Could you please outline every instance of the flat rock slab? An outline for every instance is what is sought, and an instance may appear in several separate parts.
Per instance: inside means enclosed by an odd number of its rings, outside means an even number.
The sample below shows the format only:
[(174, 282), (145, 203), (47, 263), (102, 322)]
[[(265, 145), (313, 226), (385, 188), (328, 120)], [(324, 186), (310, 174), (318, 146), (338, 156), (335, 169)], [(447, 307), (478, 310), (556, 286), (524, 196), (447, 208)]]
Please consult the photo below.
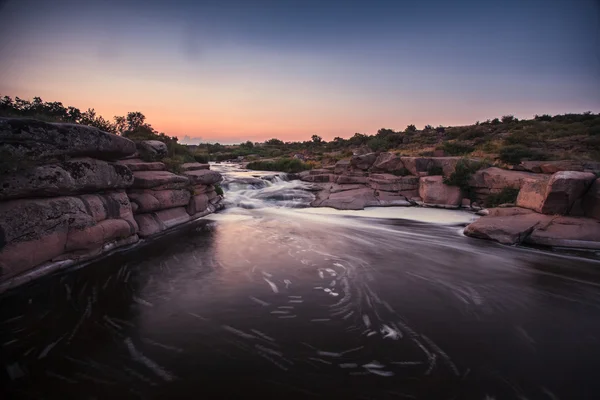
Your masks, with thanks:
[(158, 191), (154, 190), (144, 190), (130, 191), (128, 194), (131, 202), (137, 205), (136, 214), (138, 214), (188, 205), (191, 197), (190, 191), (185, 189), (176, 189), (174, 190), (162, 190)]
[(134, 159), (129, 159), (119, 160), (115, 163), (128, 167), (132, 171), (161, 171), (166, 169), (165, 164), (161, 162), (146, 162), (140, 159), (132, 158)]
[(137, 148), (142, 158), (150, 160), (159, 160), (167, 156), (168, 152), (167, 145), (163, 142), (156, 140), (145, 140), (137, 143)]
[(209, 164), (201, 163), (183, 163), (181, 167), (182, 171), (206, 170), (210, 169), (210, 165)]
[(189, 185), (189, 180), (186, 176), (177, 175), (167, 171), (137, 171), (133, 173), (135, 179), (132, 188), (139, 188), (143, 189), (158, 188), (164, 189), (175, 188), (181, 188), (181, 185)]
[(362, 188), (329, 194), (328, 198), (320, 202), (320, 206), (325, 207), (329, 207), (341, 210), (361, 210), (368, 206), (374, 206), (379, 205), (379, 201), (375, 196), (374, 190), (369, 188)]
[(193, 170), (184, 172), (184, 174), (190, 181), (194, 186), (199, 184), (206, 185), (213, 185), (222, 181), (222, 177), (221, 174), (215, 171), (207, 170)]
[(420, 178), (419, 190), (419, 194), (422, 199), (423, 203), (433, 205), (439, 205), (455, 207), (459, 207), (462, 202), (462, 194), (460, 188), (443, 184), (443, 176), (428, 176)]
[(150, 213), (140, 214), (136, 215), (135, 218), (139, 226), (139, 230), (138, 235), (141, 237), (148, 237), (175, 226), (188, 222), (191, 218), (187, 212), (185, 207), (174, 208)]
[(18, 160), (28, 159), (33, 160), (51, 159), (64, 156), (79, 157), (92, 157), (105, 160), (122, 158), (135, 153), (136, 149), (134, 142), (121, 136), (102, 131), (96, 128), (77, 124), (55, 123), (44, 122), (32, 119), (20, 118), (0, 118), (0, 153)]
[(90, 158), (80, 158), (49, 165), (37, 166), (21, 171), (5, 174), (0, 177), (0, 200), (46, 196), (62, 196), (88, 192), (94, 192), (126, 188), (134, 184), (134, 175), (126, 166)]
[(525, 240), (524, 242), (539, 245), (593, 249), (600, 249), (600, 221), (595, 219), (560, 216), (552, 219), (551, 223), (534, 230)]
[(549, 224), (553, 217), (536, 213), (527, 213), (519, 215), (497, 216), (485, 216), (472, 223), (465, 228), (464, 234), (468, 236), (496, 241), (503, 244), (516, 244), (520, 243), (524, 240), (533, 232), (536, 227), (540, 227)]

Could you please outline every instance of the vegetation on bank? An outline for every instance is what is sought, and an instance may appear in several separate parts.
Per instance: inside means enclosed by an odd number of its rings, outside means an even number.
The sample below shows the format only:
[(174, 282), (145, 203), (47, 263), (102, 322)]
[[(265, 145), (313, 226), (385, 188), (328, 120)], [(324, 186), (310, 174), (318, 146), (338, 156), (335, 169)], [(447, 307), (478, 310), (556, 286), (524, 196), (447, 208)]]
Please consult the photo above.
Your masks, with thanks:
[(106, 131), (125, 136), (135, 141), (149, 139), (162, 140), (168, 145), (169, 153), (166, 162), (170, 170), (177, 171), (184, 162), (200, 162), (232, 160), (242, 158), (246, 161), (255, 161), (265, 158), (291, 159), (295, 156), (305, 164), (286, 165), (284, 160), (281, 165), (265, 164), (253, 164), (256, 169), (271, 170), (302, 170), (314, 166), (332, 164), (341, 159), (349, 158), (357, 148), (363, 148), (367, 151), (388, 151), (407, 156), (429, 156), (440, 155), (484, 158), (504, 164), (513, 165), (525, 160), (583, 159), (600, 161), (600, 115), (589, 112), (581, 114), (543, 115), (521, 120), (509, 115), (466, 126), (424, 126), (421, 130), (412, 124), (401, 130), (385, 128), (379, 129), (375, 135), (357, 133), (346, 139), (337, 137), (329, 142), (314, 134), (306, 141), (287, 142), (274, 138), (261, 142), (248, 141), (237, 145), (227, 145), (207, 143), (186, 146), (179, 143), (177, 138), (158, 132), (147, 123), (143, 114), (136, 111), (109, 120), (97, 115), (93, 108), (83, 111), (71, 106), (65, 107), (61, 102), (44, 102), (38, 96), (31, 101), (5, 96), (0, 99), (0, 116), (29, 117), (52, 122), (68, 122), (94, 126)]
[(312, 165), (305, 163), (298, 159), (282, 158), (277, 160), (271, 161), (255, 161), (248, 163), (246, 167), (247, 169), (265, 171), (273, 171), (291, 173), (296, 173), (307, 170), (312, 169)]

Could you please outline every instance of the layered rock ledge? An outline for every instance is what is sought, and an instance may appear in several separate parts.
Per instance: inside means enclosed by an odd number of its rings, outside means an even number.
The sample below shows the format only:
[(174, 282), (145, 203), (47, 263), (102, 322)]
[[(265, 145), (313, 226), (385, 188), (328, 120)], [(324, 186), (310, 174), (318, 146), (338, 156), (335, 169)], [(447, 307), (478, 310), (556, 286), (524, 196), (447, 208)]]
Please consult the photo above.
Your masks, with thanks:
[[(222, 197), (217, 195), (214, 185), (222, 180), (220, 173), (209, 170), (209, 165), (192, 163), (185, 166), (183, 176), (166, 171), (165, 164), (160, 161), (167, 153), (165, 144), (158, 141), (144, 141), (137, 144), (128, 139), (90, 127), (73, 124), (56, 124), (27, 119), (14, 119), (0, 118), (0, 153), (2, 157), (2, 173), (0, 177), (0, 292), (26, 281), (31, 276), (54, 271), (62, 266), (93, 260), (118, 248), (131, 248), (159, 236), (166, 231), (180, 227), (221, 208)], [(152, 162), (136, 158), (141, 154)]]

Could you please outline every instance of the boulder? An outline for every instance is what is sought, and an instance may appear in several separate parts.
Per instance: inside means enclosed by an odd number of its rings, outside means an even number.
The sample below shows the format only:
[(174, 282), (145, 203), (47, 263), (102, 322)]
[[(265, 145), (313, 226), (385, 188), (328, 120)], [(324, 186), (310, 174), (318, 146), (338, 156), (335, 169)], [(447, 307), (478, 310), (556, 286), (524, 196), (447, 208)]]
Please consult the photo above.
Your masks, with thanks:
[(88, 213), (82, 200), (75, 197), (56, 197), (44, 199), (23, 199), (0, 202), (0, 274), (5, 278), (27, 270), (44, 262), (48, 261), (64, 252), (69, 229), (82, 229), (96, 224), (94, 218)]
[(136, 224), (132, 226), (129, 222), (121, 219), (106, 219), (92, 226), (85, 227), (80, 229), (71, 229), (68, 233), (64, 250), (68, 252), (79, 250), (101, 249), (104, 244), (113, 240), (126, 238), (135, 234), (138, 228)]
[(145, 189), (154, 188), (155, 190), (172, 189), (180, 188), (189, 184), (189, 180), (186, 176), (177, 175), (167, 171), (137, 171), (133, 173), (134, 177), (134, 182), (132, 188), (137, 189)]
[[(552, 219), (552, 217), (532, 212), (528, 212), (517, 211), (513, 208), (504, 208), (502, 209), (490, 209), (490, 214), (480, 218), (466, 227), (464, 231), (465, 235), (478, 238), (493, 240), (505, 244), (516, 244), (520, 243), (528, 237), (535, 228), (547, 225)], [(502, 210), (495, 213), (494, 210)]]
[(393, 192), (396, 191), (408, 191), (417, 190), (419, 187), (419, 178), (415, 176), (397, 176), (389, 174), (371, 174), (368, 181), (369, 186), (374, 189)]
[(521, 188), (521, 187), (526, 179), (547, 179), (544, 175), (518, 171), (511, 171), (502, 169), (495, 167), (483, 169), (474, 173), (469, 181), (469, 185), (476, 189), (483, 189), (489, 193), (498, 193), (503, 189), (508, 187), (513, 188)]
[(404, 165), (401, 160), (400, 156), (393, 153), (385, 152), (381, 152), (375, 161), (372, 167), (372, 171), (389, 172), (399, 171), (403, 169)]
[(57, 196), (71, 195), (86, 192), (95, 192), (110, 189), (117, 189), (126, 188), (132, 185), (134, 181), (134, 177), (131, 171), (125, 166), (90, 158), (80, 158), (53, 164), (33, 167), (25, 170), (4, 174), (0, 178), (0, 200), (30, 197)]
[(173, 208), (150, 213), (136, 215), (134, 219), (138, 222), (139, 230), (138, 235), (141, 237), (148, 237), (170, 228), (184, 223), (190, 221), (190, 216), (186, 211), (186, 207), (176, 207), (178, 208)]
[(455, 207), (459, 207), (462, 201), (462, 194), (460, 188), (443, 184), (443, 176), (426, 176), (420, 178), (419, 190), (419, 194), (424, 204), (431, 205), (438, 205)]
[(582, 207), (584, 215), (588, 217), (593, 218), (600, 220), (600, 178), (597, 178), (588, 190), (583, 198), (582, 203)]
[(202, 184), (205, 185), (212, 185), (221, 182), (222, 178), (221, 174), (215, 171), (207, 170), (193, 170), (184, 172), (184, 174), (190, 181), (194, 185)]
[(368, 182), (368, 178), (365, 176), (339, 175), (335, 181), (339, 184), (365, 184)]
[(405, 196), (396, 193), (392, 193), (384, 191), (376, 191), (375, 194), (379, 204), (379, 206), (410, 206), (413, 204), (407, 200)]
[[(209, 199), (207, 194), (200, 194), (192, 197), (189, 202), (186, 209), (187, 213), (192, 216), (197, 214), (206, 210), (209, 204)], [(210, 192), (213, 193), (215, 192)]]
[(421, 176), (427, 173), (427, 172), (433, 164), (431, 158), (415, 157), (401, 157), (401, 160), (404, 166), (412, 175), (417, 176)]
[(593, 173), (572, 171), (561, 171), (552, 175), (550, 178), (545, 180), (547, 184), (542, 180), (536, 181), (528, 179), (521, 189), (517, 201), (517, 206), (528, 208), (544, 214), (567, 214), (571, 209), (576, 200), (582, 197), (596, 178)]
[(368, 170), (373, 165), (377, 158), (377, 153), (369, 153), (362, 155), (356, 155), (352, 157), (350, 163), (352, 167), (362, 170)]
[(321, 183), (326, 182), (336, 182), (338, 178), (338, 176), (337, 175), (329, 174), (323, 174), (319, 175), (305, 175), (301, 177), (301, 180), (307, 182)]
[(215, 187), (212, 185), (194, 185), (193, 188), (193, 195), (195, 195), (209, 192), (215, 190)]
[(342, 174), (349, 170), (351, 163), (350, 165), (350, 160), (339, 160), (335, 165), (334, 170), (334, 174)]
[(31, 119), (21, 118), (0, 118), (0, 153), (3, 157), (18, 160), (45, 160), (66, 157), (91, 157), (106, 160), (118, 159), (135, 153), (136, 149), (134, 142), (121, 136), (102, 131), (96, 128), (83, 125), (60, 123), (49, 123)]
[(129, 159), (119, 160), (115, 163), (128, 167), (132, 171), (161, 171), (166, 169), (165, 164), (161, 162), (146, 162), (142, 160), (137, 158), (132, 158), (134, 159)]
[(210, 169), (210, 165), (208, 164), (193, 162), (195, 163), (185, 163), (181, 165), (182, 172), (183, 171), (205, 170)]
[(365, 185), (361, 184), (345, 184), (333, 183), (328, 189), (331, 193), (335, 193), (349, 190), (360, 189), (365, 187)]
[(183, 189), (176, 190), (160, 190), (162, 191), (149, 190), (133, 191), (128, 194), (131, 201), (137, 205), (136, 213), (142, 213), (165, 209), (183, 206), (187, 206), (191, 197), (190, 191)]
[(143, 159), (152, 160), (159, 160), (167, 156), (168, 152), (167, 145), (163, 142), (156, 140), (145, 140), (137, 143), (137, 148), (139, 153)]
[(570, 160), (562, 160), (558, 161), (523, 161), (518, 165), (513, 168), (517, 170), (528, 171), (537, 173), (552, 174), (561, 171), (584, 171), (583, 164), (579, 162)]
[(379, 205), (379, 201), (374, 194), (374, 190), (369, 188), (360, 188), (362, 189), (357, 189), (334, 193), (330, 194), (327, 199), (320, 202), (320, 206), (325, 207), (329, 207), (341, 210), (360, 210), (367, 206)]
[(600, 221), (596, 219), (560, 216), (552, 219), (550, 223), (539, 227), (532, 232), (525, 240), (525, 242), (538, 245), (568, 247), (577, 248), (596, 249), (600, 250)]
[(79, 199), (82, 201), (87, 212), (91, 215), (95, 222), (99, 222), (108, 219), (122, 219), (128, 221), (132, 224), (136, 224), (133, 215), (133, 209), (128, 196), (124, 191), (118, 191), (99, 194), (88, 194), (79, 196)]

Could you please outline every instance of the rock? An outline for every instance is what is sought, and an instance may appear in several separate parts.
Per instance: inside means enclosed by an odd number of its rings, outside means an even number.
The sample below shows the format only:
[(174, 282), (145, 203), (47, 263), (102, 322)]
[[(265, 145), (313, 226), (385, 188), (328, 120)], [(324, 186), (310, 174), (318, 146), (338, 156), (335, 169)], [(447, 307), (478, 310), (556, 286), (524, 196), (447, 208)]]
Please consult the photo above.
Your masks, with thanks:
[(427, 176), (420, 178), (419, 193), (420, 197), (423, 199), (423, 203), (429, 205), (438, 205), (458, 207), (462, 201), (462, 194), (460, 188), (443, 184), (443, 176)]
[(161, 162), (146, 162), (140, 159), (135, 158), (131, 159), (118, 160), (116, 163), (128, 167), (132, 171), (161, 171), (166, 169), (165, 164)]
[(600, 250), (600, 221), (594, 219), (586, 218), (570, 217), (561, 216), (552, 219), (550, 223), (534, 230), (525, 240), (525, 242), (538, 245), (568, 247), (577, 248), (596, 249)]
[(487, 212), (484, 214), (494, 217), (504, 217), (520, 215), (524, 215), (533, 214), (533, 211), (525, 208), (515, 207), (507, 207), (505, 208), (494, 208), (486, 209)]
[(554, 174), (548, 179), (545, 180), (548, 184), (544, 184), (544, 180), (534, 181), (528, 179), (521, 189), (517, 201), (517, 206), (528, 208), (544, 214), (567, 214), (577, 199), (581, 198), (596, 178), (593, 173), (572, 171), (561, 171)]
[(362, 188), (360, 189), (351, 190), (335, 193), (331, 193), (328, 198), (320, 203), (320, 206), (326, 207), (330, 207), (341, 210), (360, 210), (367, 206), (377, 205), (380, 203), (374, 194), (374, 190), (367, 188)]
[(467, 198), (463, 198), (461, 203), (461, 207), (464, 208), (470, 208), (471, 206), (471, 200)]
[[(492, 216), (492, 214), (482, 217), (476, 221), (467, 226), (464, 231), (465, 235), (478, 238), (493, 240), (505, 244), (516, 244), (520, 243), (527, 238), (536, 227), (544, 226), (552, 220), (552, 217), (536, 213), (521, 214), (505, 216)], [(511, 210), (507, 208), (501, 210)]]
[(379, 203), (378, 206), (412, 206), (412, 203), (408, 201), (406, 197), (396, 193), (392, 193), (384, 191), (376, 191), (376, 197)]
[(131, 186), (134, 180), (132, 172), (124, 166), (90, 158), (80, 158), (50, 165), (36, 166), (26, 170), (5, 174), (0, 177), (0, 200), (30, 197), (53, 196), (60, 196), (76, 194), (84, 192), (95, 192), (110, 189), (119, 189)]
[(132, 188), (137, 189), (146, 189), (153, 188), (156, 190), (181, 188), (181, 185), (185, 186), (189, 184), (189, 180), (186, 176), (177, 175), (167, 171), (137, 171), (133, 173), (134, 175), (134, 183)]
[(302, 177), (302, 181), (318, 183), (329, 182), (335, 182), (338, 178), (338, 176), (331, 174), (324, 174), (320, 175), (306, 175)]
[(350, 162), (352, 167), (362, 170), (368, 170), (373, 165), (377, 158), (377, 153), (368, 153), (370, 154), (358, 155), (352, 157)]
[(23, 199), (0, 202), (0, 274), (5, 278), (27, 270), (44, 262), (48, 261), (64, 252), (68, 233), (70, 229), (82, 229), (96, 224), (95, 220), (87, 211), (81, 199), (74, 197), (57, 197), (45, 199)]
[(584, 215), (588, 217), (593, 218), (600, 220), (600, 178), (597, 178), (588, 190), (583, 198), (582, 203), (582, 207)]
[(136, 152), (135, 143), (123, 137), (102, 131), (96, 128), (77, 124), (49, 123), (31, 119), (21, 118), (0, 118), (0, 153), (5, 157), (9, 157), (19, 160), (43, 160), (59, 158), (66, 156), (75, 157), (93, 157), (98, 159), (109, 160), (125, 157)]
[[(209, 204), (209, 197), (205, 194), (200, 194), (192, 197), (190, 200), (186, 210), (189, 215), (195, 215), (206, 210)], [(214, 191), (210, 193), (215, 193)]]
[(209, 192), (215, 190), (215, 187), (212, 185), (194, 185), (193, 188), (193, 195), (195, 195)]
[[(455, 172), (458, 162), (465, 159), (462, 157), (435, 157), (431, 159), (431, 166), (441, 168), (443, 172), (443, 176), (448, 177)], [(478, 161), (471, 159), (466, 159), (469, 163), (469, 165)]]
[(143, 159), (154, 160), (159, 160), (167, 156), (168, 152), (167, 144), (157, 140), (145, 140), (137, 143), (137, 147), (138, 151)]
[(81, 229), (73, 229), (68, 232), (67, 239), (64, 250), (68, 252), (79, 250), (101, 249), (104, 244), (113, 240), (126, 238), (136, 233), (137, 229), (137, 224), (133, 226), (127, 221), (120, 219), (108, 219), (100, 222), (93, 226), (85, 227)]
[(415, 157), (400, 157), (404, 167), (412, 174), (410, 175), (419, 176), (423, 173), (427, 173), (427, 172), (433, 164), (431, 158)]
[(335, 165), (334, 170), (334, 174), (342, 174), (349, 170), (351, 163), (350, 165), (350, 160), (339, 160)]
[(368, 181), (368, 177), (364, 176), (341, 175), (337, 177), (336, 182), (339, 184), (366, 184)]
[(135, 218), (139, 226), (139, 231), (138, 233), (140, 237), (148, 237), (170, 228), (184, 223), (190, 221), (190, 216), (186, 211), (186, 207), (176, 207), (178, 208), (173, 208), (150, 213), (136, 215)]
[(496, 167), (492, 167), (477, 171), (472, 176), (469, 182), (470, 186), (477, 189), (485, 189), (489, 193), (498, 193), (503, 189), (508, 187), (513, 188), (520, 188), (526, 179), (546, 179), (545, 175), (529, 173), (530, 172), (512, 171), (504, 170)]
[(419, 178), (415, 176), (397, 176), (389, 174), (371, 174), (368, 181), (369, 186), (375, 190), (392, 191), (408, 191), (417, 190), (419, 186)]
[(206, 185), (212, 185), (221, 182), (222, 178), (221, 174), (215, 171), (207, 170), (193, 170), (184, 172), (184, 175), (189, 178), (191, 183), (195, 185), (201, 184)]
[(522, 161), (519, 165), (515, 166), (515, 170), (516, 169), (538, 173), (551, 174), (561, 171), (584, 171), (582, 163), (576, 161), (568, 160), (562, 160), (560, 161)]
[(209, 164), (200, 163), (194, 162), (196, 163), (183, 163), (181, 167), (182, 171), (207, 170), (211, 168)]
[(362, 146), (358, 148), (353, 150), (353, 155), (358, 156), (366, 155), (367, 154), (372, 153), (372, 150), (367, 146)]
[(372, 171), (391, 172), (403, 170), (404, 166), (400, 157), (393, 153), (385, 152), (381, 152), (375, 161), (372, 167)]
[(361, 184), (344, 184), (334, 183), (328, 188), (330, 192), (331, 193), (335, 193), (349, 190), (360, 189), (365, 187), (365, 185)]
[(127, 194), (123, 191), (118, 191), (99, 194), (88, 194), (79, 196), (79, 198), (83, 203), (87, 212), (91, 215), (95, 222), (99, 222), (108, 219), (122, 219), (130, 222), (131, 226), (135, 224), (135, 221), (133, 217), (133, 207)]
[(319, 168), (321, 169), (315, 169), (309, 170), (307, 171), (309, 176), (312, 175), (318, 175), (329, 174), (333, 173), (329, 170), (324, 168)]
[(128, 194), (131, 202), (137, 204), (137, 209), (136, 213), (144, 213), (159, 210), (183, 206), (187, 206), (191, 197), (191, 193), (185, 189), (180, 189), (178, 190), (160, 190), (162, 191), (149, 190), (133, 191)]

